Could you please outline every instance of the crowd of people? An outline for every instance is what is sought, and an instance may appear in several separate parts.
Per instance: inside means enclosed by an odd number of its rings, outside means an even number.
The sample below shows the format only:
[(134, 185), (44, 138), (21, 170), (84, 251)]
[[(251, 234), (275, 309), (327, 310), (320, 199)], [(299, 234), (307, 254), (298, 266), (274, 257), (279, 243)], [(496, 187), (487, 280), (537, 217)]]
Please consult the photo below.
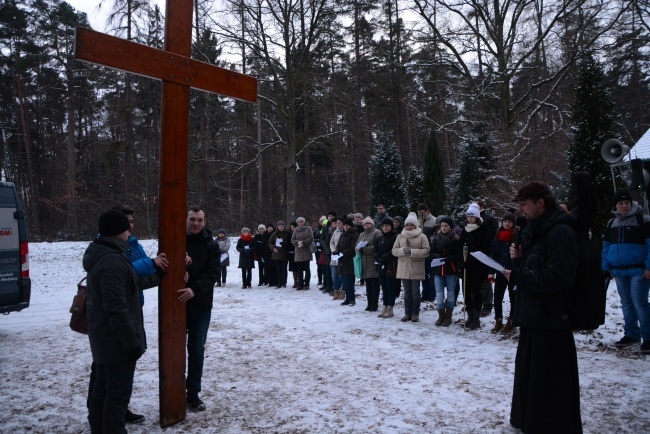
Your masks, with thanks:
[[(499, 270), (492, 270), (472, 256), (463, 253), (463, 245), (470, 252), (480, 251), (493, 258), (506, 268), (511, 266), (508, 249), (515, 237), (515, 218), (512, 211), (503, 216), (501, 225), (486, 211), (484, 201), (478, 200), (470, 204), (465, 214), (467, 219), (462, 226), (447, 215), (433, 216), (425, 203), (405, 217), (389, 217), (384, 204), (377, 204), (377, 215), (373, 218), (357, 212), (340, 216), (334, 211), (329, 211), (310, 226), (302, 216), (287, 226), (284, 221), (258, 225), (256, 233), (252, 236), (248, 227), (242, 228), (236, 249), (239, 253), (239, 267), (242, 271), (242, 288), (251, 288), (252, 269), (258, 268), (258, 286), (286, 288), (289, 276), (293, 276), (292, 287), (299, 291), (312, 289), (310, 261), (317, 263), (315, 283), (322, 292), (342, 301), (343, 307), (356, 305), (356, 286), (366, 287), (366, 311), (378, 311), (381, 318), (393, 318), (396, 299), (403, 290), (405, 311), (401, 321), (418, 322), (421, 302), (434, 302), (438, 315), (436, 326), (449, 327), (463, 281), (467, 314), (466, 327), (473, 331), (481, 327), (479, 317), (490, 315), (494, 303), (496, 322), (493, 332), (511, 333), (513, 329), (512, 322), (508, 316), (504, 327), (503, 302), (506, 288), (512, 301), (512, 286)], [(220, 245), (222, 274), (218, 286), (226, 283), (226, 268), (229, 263), (228, 252), (230, 245), (224, 229), (220, 229), (217, 241)]]
[[(469, 203), (462, 226), (446, 215), (434, 217), (425, 203), (405, 217), (387, 215), (385, 204), (378, 204), (375, 218), (356, 213), (339, 216), (333, 210), (322, 216), (312, 228), (302, 216), (287, 226), (284, 221), (258, 226), (254, 235), (248, 227), (242, 228), (236, 243), (242, 275), (242, 288), (252, 288), (252, 269), (258, 268), (258, 285), (286, 289), (290, 272), (295, 290), (309, 291), (312, 279), (310, 261), (316, 261), (318, 289), (349, 307), (357, 304), (355, 286), (365, 286), (367, 312), (378, 311), (381, 296), (380, 318), (393, 318), (395, 301), (403, 290), (404, 306), (403, 322), (418, 322), (422, 300), (434, 302), (438, 315), (435, 326), (449, 327), (462, 288), (466, 320), (463, 326), (472, 331), (481, 328), (480, 318), (494, 311), (495, 323), (492, 333), (511, 333), (517, 325), (520, 329), (516, 359), (510, 424), (528, 433), (559, 432), (582, 433), (577, 355), (570, 320), (572, 286), (577, 274), (579, 256), (569, 202), (558, 203), (546, 184), (533, 180), (520, 188), (515, 198), (522, 221), (510, 210), (498, 221), (486, 212), (483, 201)], [(164, 252), (149, 259), (133, 234), (133, 209), (121, 205), (99, 216), (99, 236), (89, 244), (82, 263), (88, 274), (87, 303), (89, 340), (93, 358), (87, 402), (91, 432), (126, 432), (124, 424), (142, 421), (145, 417), (128, 410), (136, 363), (147, 348), (142, 315), (143, 289), (158, 285), (169, 264)], [(650, 354), (650, 309), (648, 302), (650, 275), (650, 218), (627, 191), (617, 191), (613, 198), (614, 216), (607, 224), (603, 241), (602, 268), (605, 277), (615, 279), (621, 299), (625, 323), (623, 338), (614, 344), (619, 348), (641, 343), (641, 353)], [(189, 209), (186, 224), (185, 288), (177, 289), (179, 302), (186, 305), (187, 356), (186, 401), (191, 411), (203, 411), (206, 407), (200, 397), (205, 345), (213, 306), (214, 287), (226, 285), (231, 242), (223, 228), (215, 238), (206, 225), (205, 211), (196, 206)], [(503, 306), (507, 289), (510, 303), (507, 317)]]

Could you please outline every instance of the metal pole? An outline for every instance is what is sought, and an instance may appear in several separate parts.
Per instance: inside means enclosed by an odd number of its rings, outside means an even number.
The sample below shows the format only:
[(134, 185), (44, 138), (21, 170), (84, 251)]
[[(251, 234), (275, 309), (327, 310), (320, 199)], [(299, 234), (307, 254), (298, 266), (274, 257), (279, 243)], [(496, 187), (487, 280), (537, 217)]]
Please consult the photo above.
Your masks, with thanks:
[(466, 274), (467, 266), (468, 250), (468, 246), (464, 244), (463, 249), (464, 267), (463, 286), (464, 316), (464, 331), (466, 331), (466, 317), (467, 312), (466, 289)]

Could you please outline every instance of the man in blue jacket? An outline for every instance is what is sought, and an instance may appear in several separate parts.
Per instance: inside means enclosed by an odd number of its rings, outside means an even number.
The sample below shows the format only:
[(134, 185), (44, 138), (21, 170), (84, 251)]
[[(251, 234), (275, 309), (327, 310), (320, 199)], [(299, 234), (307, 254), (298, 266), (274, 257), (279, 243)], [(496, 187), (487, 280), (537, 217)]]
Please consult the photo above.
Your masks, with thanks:
[(602, 269), (615, 279), (618, 292), (620, 296), (624, 319), (624, 337), (617, 342), (614, 346), (621, 348), (637, 344), (643, 339), (640, 351), (644, 354), (650, 354), (650, 306), (648, 299), (650, 284), (650, 217), (643, 215), (643, 209), (637, 202), (632, 200), (628, 191), (620, 190), (613, 195), (612, 204), (616, 208), (615, 217), (608, 222), (603, 238)]

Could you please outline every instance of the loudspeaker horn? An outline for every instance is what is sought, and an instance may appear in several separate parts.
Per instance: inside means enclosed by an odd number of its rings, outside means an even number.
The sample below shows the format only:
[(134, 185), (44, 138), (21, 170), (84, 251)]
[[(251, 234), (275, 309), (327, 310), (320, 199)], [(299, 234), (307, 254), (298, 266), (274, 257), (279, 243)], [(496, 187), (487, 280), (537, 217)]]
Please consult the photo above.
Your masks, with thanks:
[(612, 164), (618, 163), (620, 161), (629, 153), (630, 149), (628, 146), (622, 144), (618, 139), (613, 138), (605, 141), (601, 147), (601, 156), (607, 163)]

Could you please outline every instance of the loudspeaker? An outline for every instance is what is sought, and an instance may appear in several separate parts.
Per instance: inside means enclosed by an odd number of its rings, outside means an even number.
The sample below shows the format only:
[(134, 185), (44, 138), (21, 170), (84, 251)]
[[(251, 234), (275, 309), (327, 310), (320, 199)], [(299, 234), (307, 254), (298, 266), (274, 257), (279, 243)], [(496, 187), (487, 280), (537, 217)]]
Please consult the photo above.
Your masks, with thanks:
[(628, 146), (622, 144), (618, 139), (612, 138), (605, 141), (601, 147), (601, 156), (607, 163), (612, 164), (618, 163), (624, 157), (629, 153), (630, 149)]

